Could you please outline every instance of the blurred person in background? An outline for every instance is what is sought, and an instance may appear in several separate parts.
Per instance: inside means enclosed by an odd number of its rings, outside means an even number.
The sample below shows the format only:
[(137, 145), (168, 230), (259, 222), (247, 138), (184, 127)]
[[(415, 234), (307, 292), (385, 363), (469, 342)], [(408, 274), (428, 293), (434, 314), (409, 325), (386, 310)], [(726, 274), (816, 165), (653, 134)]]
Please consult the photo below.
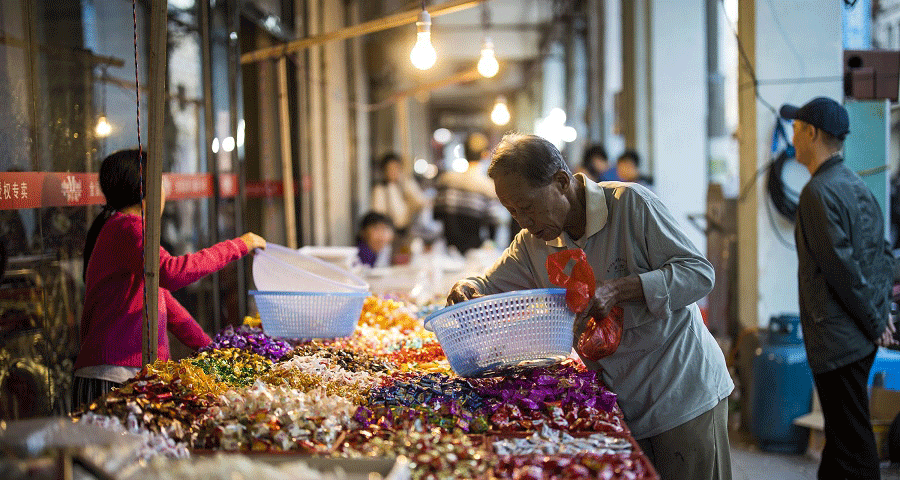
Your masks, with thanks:
[(384, 267), (390, 264), (390, 247), (394, 239), (395, 234), (393, 221), (386, 215), (370, 211), (362, 217), (357, 238), (358, 257), (361, 263), (370, 267)]
[(392, 263), (399, 264), (408, 263), (410, 255), (411, 229), (419, 213), (426, 205), (427, 201), (421, 189), (411, 176), (403, 174), (401, 157), (397, 153), (389, 152), (382, 157), (379, 164), (382, 180), (373, 187), (370, 204), (372, 211), (386, 215), (392, 220), (396, 233), (394, 244)]
[(608, 181), (616, 181), (620, 180), (615, 169), (610, 167), (607, 151), (602, 144), (593, 144), (586, 149), (583, 156), (581, 164), (577, 169), (575, 173), (582, 173), (593, 182)]
[(490, 156), (487, 136), (478, 132), (469, 135), (464, 142), (464, 151), (468, 166), (465, 172), (446, 171), (438, 178), (436, 186), (437, 194), (434, 207), (434, 217), (444, 224), (444, 235), (448, 245), (456, 247), (463, 256), (470, 249), (480, 247), (484, 241), (493, 237), (498, 223), (494, 206), (499, 205), (494, 189), (494, 182), (482, 171), (482, 161)]
[(641, 174), (639, 169), (641, 160), (638, 152), (632, 149), (627, 149), (617, 158), (616, 171), (620, 181), (636, 183), (640, 184), (646, 187), (652, 186), (652, 178)]

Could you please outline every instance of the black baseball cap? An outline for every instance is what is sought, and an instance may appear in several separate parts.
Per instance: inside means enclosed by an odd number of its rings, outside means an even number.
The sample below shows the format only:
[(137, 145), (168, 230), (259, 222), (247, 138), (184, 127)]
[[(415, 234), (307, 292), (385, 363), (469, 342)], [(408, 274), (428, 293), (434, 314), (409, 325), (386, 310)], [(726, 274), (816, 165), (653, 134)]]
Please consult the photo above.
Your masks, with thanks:
[(843, 140), (849, 132), (849, 119), (846, 109), (833, 99), (826, 97), (817, 97), (800, 107), (785, 104), (780, 109), (780, 116), (786, 119), (794, 119), (801, 120), (815, 127), (828, 133), (839, 140)]

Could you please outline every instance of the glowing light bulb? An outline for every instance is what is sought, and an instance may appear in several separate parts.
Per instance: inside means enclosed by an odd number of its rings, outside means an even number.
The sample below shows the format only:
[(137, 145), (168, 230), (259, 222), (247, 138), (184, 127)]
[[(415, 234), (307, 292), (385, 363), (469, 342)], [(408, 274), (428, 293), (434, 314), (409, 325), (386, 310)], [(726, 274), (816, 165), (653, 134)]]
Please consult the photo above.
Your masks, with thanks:
[(431, 43), (430, 30), (431, 23), (430, 16), (426, 10), (421, 10), (417, 24), (417, 41), (410, 54), (410, 59), (412, 63), (417, 69), (426, 70), (432, 67), (436, 61), (436, 51)]
[(98, 118), (98, 122), (95, 128), (95, 132), (97, 136), (103, 138), (107, 137), (111, 134), (112, 130), (112, 126), (104, 115)]
[(511, 120), (511, 115), (505, 100), (504, 96), (499, 96), (490, 115), (492, 122), (499, 126), (505, 125)]
[(225, 152), (230, 152), (234, 150), (235, 146), (235, 138), (230, 136), (223, 139), (221, 144), (222, 148)]
[(488, 38), (486, 38), (481, 51), (481, 55), (477, 67), (479, 73), (486, 78), (494, 77), (499, 72), (499, 64), (495, 56), (495, 53), (492, 41)]
[(429, 163), (425, 158), (419, 158), (415, 160), (413, 168), (416, 174), (423, 175), (427, 171)]

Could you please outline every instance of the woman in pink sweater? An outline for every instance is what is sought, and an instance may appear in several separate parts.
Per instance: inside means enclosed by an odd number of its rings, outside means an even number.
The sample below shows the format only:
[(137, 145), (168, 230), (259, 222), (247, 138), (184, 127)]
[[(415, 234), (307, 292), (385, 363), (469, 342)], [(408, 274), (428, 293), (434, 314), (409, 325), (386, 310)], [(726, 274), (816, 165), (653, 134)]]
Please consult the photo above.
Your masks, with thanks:
[[(142, 208), (141, 165), (146, 165), (146, 154), (139, 156), (138, 150), (124, 150), (112, 154), (103, 160), (99, 174), (100, 186), (108, 203), (92, 224), (87, 236), (84, 255), (86, 295), (80, 328), (81, 346), (74, 367), (73, 407), (77, 408), (125, 382), (141, 369), (142, 363), (141, 347), (144, 297)], [(266, 240), (253, 233), (247, 233), (238, 238), (227, 240), (192, 254), (174, 257), (160, 247), (158, 337), (158, 359), (170, 359), (167, 331), (171, 332), (188, 347), (197, 349), (209, 344), (212, 340), (171, 293), (225, 266), (256, 248), (265, 248)]]

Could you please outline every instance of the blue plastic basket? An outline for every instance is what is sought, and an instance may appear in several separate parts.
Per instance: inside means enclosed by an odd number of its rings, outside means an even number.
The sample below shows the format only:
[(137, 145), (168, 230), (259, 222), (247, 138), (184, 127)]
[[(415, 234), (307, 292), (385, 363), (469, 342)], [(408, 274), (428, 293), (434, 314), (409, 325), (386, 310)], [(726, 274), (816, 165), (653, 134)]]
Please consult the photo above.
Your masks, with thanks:
[(361, 314), (365, 299), (371, 294), (367, 292), (337, 292), (333, 293), (258, 291), (249, 292), (255, 299), (263, 329), (266, 334), (276, 337), (301, 339), (346, 337), (353, 334)]
[(444, 308), (428, 316), (425, 321), (425, 327), (435, 333), (453, 370), (460, 376), (473, 377), (499, 375), (515, 369), (550, 365), (568, 357), (572, 349), (574, 314), (566, 305), (565, 290), (561, 289), (538, 289), (509, 292), (481, 297)]

